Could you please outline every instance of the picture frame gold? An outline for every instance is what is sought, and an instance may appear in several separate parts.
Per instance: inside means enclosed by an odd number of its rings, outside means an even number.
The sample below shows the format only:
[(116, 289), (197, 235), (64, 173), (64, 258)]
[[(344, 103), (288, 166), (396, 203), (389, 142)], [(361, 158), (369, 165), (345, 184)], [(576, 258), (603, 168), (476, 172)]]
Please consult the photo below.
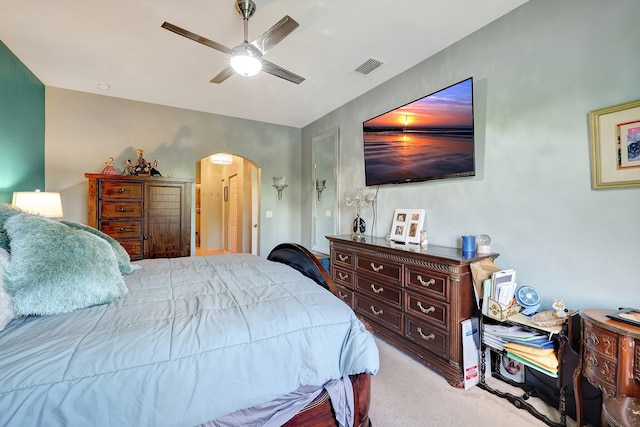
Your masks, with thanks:
[(592, 111), (589, 113), (591, 164), (591, 180), (592, 190), (629, 188), (640, 187), (640, 157), (630, 158), (627, 153), (631, 144), (633, 148), (637, 148), (636, 142), (640, 145), (640, 100), (637, 100)]

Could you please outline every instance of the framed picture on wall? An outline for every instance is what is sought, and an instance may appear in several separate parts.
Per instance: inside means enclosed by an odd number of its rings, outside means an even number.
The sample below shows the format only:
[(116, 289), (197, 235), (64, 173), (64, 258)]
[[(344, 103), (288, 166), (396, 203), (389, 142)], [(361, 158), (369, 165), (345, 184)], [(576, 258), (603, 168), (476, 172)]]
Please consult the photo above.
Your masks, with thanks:
[(425, 216), (425, 209), (395, 209), (390, 235), (390, 240), (402, 243), (420, 243), (420, 232), (423, 228)]
[(592, 190), (605, 189), (640, 187), (640, 100), (638, 100), (593, 111), (589, 114), (590, 127), (591, 171)]

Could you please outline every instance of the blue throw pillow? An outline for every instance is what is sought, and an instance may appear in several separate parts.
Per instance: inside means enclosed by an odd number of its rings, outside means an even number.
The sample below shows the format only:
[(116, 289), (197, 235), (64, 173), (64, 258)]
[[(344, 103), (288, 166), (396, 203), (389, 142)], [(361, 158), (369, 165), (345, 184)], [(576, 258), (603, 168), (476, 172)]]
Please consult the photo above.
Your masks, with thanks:
[(4, 249), (9, 250), (9, 238), (4, 227), (5, 222), (11, 217), (17, 214), (24, 213), (8, 204), (4, 204), (0, 206), (0, 248)]
[(119, 242), (110, 236), (94, 228), (87, 225), (71, 221), (60, 221), (61, 223), (73, 228), (88, 232), (100, 237), (109, 243), (114, 250), (118, 264), (118, 268), (123, 275), (131, 274), (140, 269), (139, 265), (131, 264), (129, 255)]
[(68, 312), (96, 305), (109, 303), (125, 295), (127, 290), (119, 270), (115, 254), (111, 246), (103, 239), (94, 235), (42, 217), (23, 214), (11, 216), (5, 223), (5, 228), (10, 239), (11, 257), (5, 264), (4, 279), (4, 288), (13, 295), (13, 307), (19, 315), (50, 315)]

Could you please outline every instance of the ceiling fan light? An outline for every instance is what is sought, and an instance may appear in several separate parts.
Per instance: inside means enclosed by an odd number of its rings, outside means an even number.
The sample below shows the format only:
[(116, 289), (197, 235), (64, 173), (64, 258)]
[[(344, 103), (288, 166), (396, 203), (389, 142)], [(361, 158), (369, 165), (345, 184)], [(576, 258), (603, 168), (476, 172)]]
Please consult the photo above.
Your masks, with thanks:
[(231, 66), (237, 73), (247, 77), (256, 75), (262, 68), (262, 62), (260, 61), (261, 53), (257, 48), (247, 43), (243, 43), (242, 45), (235, 47), (232, 51), (232, 56), (230, 62)]

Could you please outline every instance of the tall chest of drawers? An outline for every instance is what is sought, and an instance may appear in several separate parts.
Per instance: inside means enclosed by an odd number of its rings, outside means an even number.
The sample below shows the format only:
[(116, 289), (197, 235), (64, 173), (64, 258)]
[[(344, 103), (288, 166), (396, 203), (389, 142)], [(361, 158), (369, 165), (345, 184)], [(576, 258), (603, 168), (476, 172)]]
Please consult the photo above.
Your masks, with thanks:
[(192, 180), (142, 176), (133, 176), (85, 174), (88, 179), (88, 224), (118, 240), (127, 251), (132, 259), (190, 256), (191, 239), (191, 190)]
[[(380, 238), (367, 238), (363, 241), (353, 241), (350, 236), (328, 236), (331, 247), (331, 276), (338, 288), (338, 295), (353, 308), (356, 313), (369, 321), (376, 334), (444, 376), (450, 384), (456, 387), (464, 387), (462, 356), (461, 322), (474, 314), (475, 300), (469, 264), (482, 258), (464, 258), (460, 249), (438, 246), (398, 245)], [(497, 257), (497, 254), (489, 254), (483, 257)]]

